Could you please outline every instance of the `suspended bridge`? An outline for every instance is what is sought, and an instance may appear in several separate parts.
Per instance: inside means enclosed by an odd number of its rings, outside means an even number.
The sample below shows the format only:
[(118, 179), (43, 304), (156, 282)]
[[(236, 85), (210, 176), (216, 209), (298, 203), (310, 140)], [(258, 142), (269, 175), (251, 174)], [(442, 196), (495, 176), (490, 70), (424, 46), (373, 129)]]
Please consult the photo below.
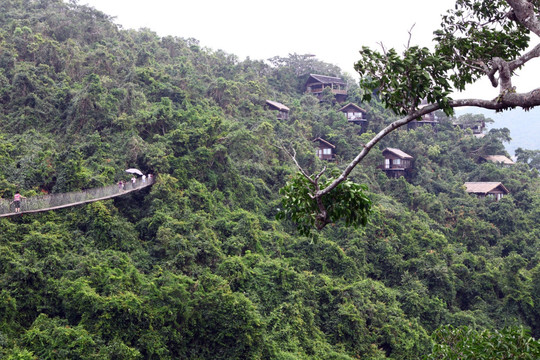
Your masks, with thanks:
[(21, 199), (20, 208), (21, 212), (15, 212), (15, 207), (10, 200), (0, 199), (0, 217), (5, 217), (29, 213), (35, 213), (75, 206), (92, 202), (104, 200), (128, 194), (135, 191), (138, 191), (152, 185), (155, 180), (154, 176), (144, 179), (138, 177), (135, 182), (127, 181), (123, 187), (117, 184), (74, 192), (51, 194), (30, 197)]

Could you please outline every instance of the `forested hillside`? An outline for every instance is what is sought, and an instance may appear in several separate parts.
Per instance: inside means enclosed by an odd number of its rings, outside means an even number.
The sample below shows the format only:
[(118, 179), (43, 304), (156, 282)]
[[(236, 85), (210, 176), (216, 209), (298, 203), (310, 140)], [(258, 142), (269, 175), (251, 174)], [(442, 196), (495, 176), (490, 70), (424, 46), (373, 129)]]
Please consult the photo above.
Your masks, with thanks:
[[(352, 173), (351, 180), (366, 185), (373, 207), (367, 226), (355, 228), (338, 222), (308, 236), (301, 236), (292, 221), (275, 219), (282, 205), (279, 191), (297, 171), (290, 154), (306, 169), (315, 173), (325, 166), (341, 169), (380, 128), (396, 117), (376, 100), (362, 104), (360, 89), (336, 67), (308, 56), (239, 61), (235, 55), (209, 49), (194, 39), (159, 37), (150, 30), (122, 30), (105, 14), (70, 1), (52, 0), (1, 0), (0, 5), (0, 196), (10, 200), (17, 190), (25, 197), (110, 185), (128, 177), (124, 169), (134, 167), (158, 177), (152, 187), (111, 200), (55, 211), (0, 219), (0, 359), (393, 359), (440, 358), (436, 350), (462, 336), (478, 345), (500, 334), (507, 349), (525, 344), (532, 359), (540, 355), (540, 344), (529, 336), (540, 337), (540, 180), (537, 170), (522, 162), (506, 168), (490, 162), (478, 163), (482, 155), (506, 154), (503, 143), (511, 135), (505, 130), (491, 130), (483, 139), (452, 125), (453, 120), (440, 113), (438, 125), (394, 132)], [(303, 92), (310, 73), (341, 77), (349, 84), (346, 102), (337, 104), (330, 91), (320, 100)], [(377, 167), (383, 164), (383, 148), (398, 148), (415, 158), (410, 178), (390, 179)], [(463, 185), (469, 181), (502, 182), (511, 194), (497, 202), (467, 194)], [(351, 101), (367, 111), (369, 126), (364, 134), (338, 110)], [(318, 160), (312, 140), (320, 137), (336, 146), (336, 162)], [(277, 112), (266, 109), (266, 100), (278, 101), (291, 109), (288, 119), (277, 119)]]

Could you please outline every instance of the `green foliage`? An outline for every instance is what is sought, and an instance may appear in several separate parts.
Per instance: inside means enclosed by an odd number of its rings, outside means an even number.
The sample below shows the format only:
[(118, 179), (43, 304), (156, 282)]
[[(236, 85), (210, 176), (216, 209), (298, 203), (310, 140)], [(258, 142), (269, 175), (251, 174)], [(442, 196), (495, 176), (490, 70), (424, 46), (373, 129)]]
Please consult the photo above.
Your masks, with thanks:
[(261, 356), (262, 350), (262, 322), (250, 300), (240, 293), (231, 293), (220, 289), (204, 288), (206, 279), (202, 279), (203, 289), (195, 294), (195, 299), (192, 310), (194, 315), (190, 320), (192, 336), (187, 352), (187, 358), (206, 358), (211, 357), (216, 359), (247, 358), (257, 358)]
[(455, 328), (449, 326), (438, 329), (433, 336), (435, 343), (433, 351), (426, 359), (526, 359), (537, 359), (540, 355), (540, 342), (529, 335), (528, 331), (522, 328), (509, 328), (500, 330), (488, 331), (489, 330), (479, 331), (465, 327)]
[(23, 339), (24, 345), (32, 349), (34, 354), (41, 358), (52, 359), (63, 359), (67, 358), (74, 359), (86, 359), (96, 355), (96, 342), (88, 332), (80, 326), (73, 328), (69, 326), (65, 320), (57, 319), (51, 319), (44, 314), (40, 314), (31, 327), (26, 333)]
[[(320, 219), (317, 217), (319, 206), (315, 200), (310, 196), (315, 193), (316, 189), (314, 184), (302, 174), (298, 173), (280, 191), (283, 197), (282, 202), (283, 209), (278, 213), (277, 218), (282, 219), (289, 217), (297, 224), (299, 233), (306, 236), (309, 235), (313, 227), (321, 228), (322, 224), (343, 220), (347, 226), (353, 225), (354, 226), (366, 226), (371, 209), (371, 201), (365, 193), (368, 188), (364, 185), (356, 184), (349, 180), (344, 181), (337, 186), (332, 193), (322, 198), (322, 203), (327, 213), (327, 219)], [(318, 182), (318, 186), (323, 188), (327, 186), (334, 180), (332, 176), (328, 178), (321, 177)]]

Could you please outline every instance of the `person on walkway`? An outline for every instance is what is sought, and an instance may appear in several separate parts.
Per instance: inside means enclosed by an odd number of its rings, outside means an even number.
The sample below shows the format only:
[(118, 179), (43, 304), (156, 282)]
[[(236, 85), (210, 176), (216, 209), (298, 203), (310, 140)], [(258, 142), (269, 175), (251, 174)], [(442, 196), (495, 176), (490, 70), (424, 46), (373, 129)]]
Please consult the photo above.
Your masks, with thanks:
[(124, 184), (123, 180), (120, 180), (118, 183), (119, 192), (120, 191), (124, 191)]
[(142, 180), (143, 186), (146, 182), (146, 175), (143, 174), (142, 176)]
[(132, 188), (135, 188), (136, 184), (136, 178), (134, 175), (131, 179), (132, 184)]
[(15, 209), (15, 213), (19, 213), (20, 211), (20, 207), (21, 199), (25, 199), (27, 198), (23, 196), (17, 191), (14, 196), (14, 197), (13, 201), (9, 204), (14, 204)]

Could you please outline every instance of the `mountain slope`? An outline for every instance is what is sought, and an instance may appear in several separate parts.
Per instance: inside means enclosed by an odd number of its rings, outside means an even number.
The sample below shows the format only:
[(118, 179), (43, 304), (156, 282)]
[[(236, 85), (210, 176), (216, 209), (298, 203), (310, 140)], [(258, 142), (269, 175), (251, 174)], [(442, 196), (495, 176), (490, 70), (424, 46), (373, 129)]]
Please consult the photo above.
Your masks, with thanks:
[[(124, 169), (134, 167), (158, 175), (152, 188), (111, 200), (58, 211), (0, 220), (0, 357), (62, 359), (414, 359), (429, 354), (435, 341), (430, 335), (441, 325), (468, 326), (482, 331), (520, 325), (539, 337), (540, 269), (538, 262), (540, 191), (538, 173), (522, 163), (510, 168), (476, 163), (481, 155), (503, 150), (504, 133), (492, 132), (482, 140), (452, 126), (451, 119), (443, 119), (435, 132), (429, 127), (392, 133), (351, 175), (353, 181), (367, 184), (374, 207), (366, 228), (350, 228), (339, 222), (310, 237), (299, 236), (294, 222), (276, 220), (281, 198), (279, 190), (297, 170), (289, 155), (295, 149), (296, 159), (311, 173), (343, 167), (372, 135), (394, 117), (376, 101), (360, 104), (360, 92), (350, 78), (347, 101), (366, 109), (370, 122), (365, 135), (346, 120), (330, 92), (320, 100), (304, 93), (303, 86), (310, 73), (342, 77), (337, 67), (297, 54), (268, 63), (248, 60), (240, 62), (234, 55), (206, 48), (195, 40), (158, 36), (150, 30), (123, 31), (106, 15), (73, 2), (54, 0), (4, 0), (0, 5), (0, 103), (0, 193), (7, 200), (19, 189), (24, 196), (65, 192), (115, 183), (126, 176)], [(415, 157), (411, 178), (390, 179), (380, 169), (383, 147), (398, 148)], [(502, 181), (512, 194), (495, 203), (466, 194), (464, 181)], [(319, 136), (336, 145), (336, 162), (318, 160), (312, 140)], [(291, 109), (289, 119), (280, 119), (264, 105), (269, 98)]]

